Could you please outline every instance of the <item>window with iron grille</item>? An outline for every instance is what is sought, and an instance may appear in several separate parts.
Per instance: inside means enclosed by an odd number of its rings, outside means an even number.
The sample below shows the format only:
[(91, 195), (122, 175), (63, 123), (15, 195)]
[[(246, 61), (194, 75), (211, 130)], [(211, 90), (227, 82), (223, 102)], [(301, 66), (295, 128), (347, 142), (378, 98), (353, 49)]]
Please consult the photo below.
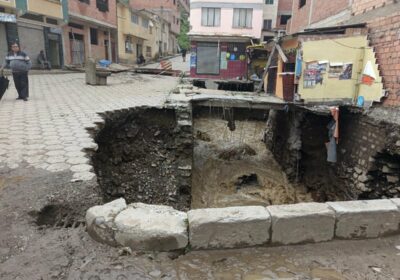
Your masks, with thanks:
[(144, 28), (148, 28), (149, 26), (149, 20), (144, 18), (142, 18), (142, 25)]
[(139, 16), (135, 14), (131, 14), (131, 22), (137, 24), (139, 24)]
[(150, 46), (146, 46), (146, 57), (152, 57), (152, 48)]
[(96, 6), (99, 11), (103, 12), (107, 12), (109, 11), (108, 0), (96, 0)]
[(233, 27), (236, 28), (251, 28), (252, 26), (252, 21), (253, 9), (243, 8), (236, 9), (235, 7), (234, 11), (233, 20)]
[(133, 53), (133, 48), (132, 37), (130, 36), (126, 36), (125, 41), (125, 52), (128, 53)]
[(274, 0), (265, 0), (265, 4), (272, 5), (274, 4)]
[(219, 8), (202, 8), (202, 26), (220, 26), (220, 17), (221, 9)]
[(90, 41), (92, 45), (98, 45), (98, 30), (94, 28), (90, 28)]
[(272, 20), (268, 19), (266, 20), (264, 20), (263, 25), (263, 29), (266, 30), (271, 30), (272, 28)]

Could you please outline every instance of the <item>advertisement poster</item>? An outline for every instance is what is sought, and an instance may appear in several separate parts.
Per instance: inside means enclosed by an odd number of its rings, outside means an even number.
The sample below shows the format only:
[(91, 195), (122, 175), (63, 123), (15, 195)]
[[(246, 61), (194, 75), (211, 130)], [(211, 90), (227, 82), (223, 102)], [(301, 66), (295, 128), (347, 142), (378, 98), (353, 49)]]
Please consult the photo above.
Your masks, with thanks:
[(220, 59), (220, 69), (226, 70), (227, 68), (227, 52), (221, 52)]
[(319, 64), (318, 62), (315, 61), (306, 63), (306, 67), (305, 71), (304, 69), (303, 88), (314, 88), (317, 84), (321, 84), (322, 85), (323, 80), (323, 76), (322, 71), (326, 71), (326, 67), (322, 67), (320, 66), (324, 64)]
[(349, 63), (347, 63), (343, 65), (342, 71), (339, 76), (339, 80), (350, 80), (352, 77), (352, 72), (353, 64)]
[(196, 62), (197, 58), (196, 53), (191, 53), (190, 60), (190, 66), (191, 68), (195, 68), (196, 66)]

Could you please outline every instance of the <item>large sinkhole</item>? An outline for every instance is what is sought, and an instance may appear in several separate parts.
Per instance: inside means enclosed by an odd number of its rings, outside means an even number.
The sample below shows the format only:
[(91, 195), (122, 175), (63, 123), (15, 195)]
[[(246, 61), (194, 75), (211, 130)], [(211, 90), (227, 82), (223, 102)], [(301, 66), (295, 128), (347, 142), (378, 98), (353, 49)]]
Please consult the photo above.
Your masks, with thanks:
[(313, 200), (311, 195), (303, 186), (293, 185), (288, 181), (284, 172), (264, 143), (263, 138), (269, 110), (240, 108), (202, 107), (193, 106), (193, 111), (178, 109), (137, 108), (126, 111), (107, 114), (105, 125), (98, 133), (96, 138), (99, 148), (93, 157), (94, 168), (98, 178), (99, 186), (106, 202), (122, 196), (129, 202), (139, 202), (169, 205), (184, 211), (190, 208), (221, 207), (244, 205), (265, 205), (294, 203)]

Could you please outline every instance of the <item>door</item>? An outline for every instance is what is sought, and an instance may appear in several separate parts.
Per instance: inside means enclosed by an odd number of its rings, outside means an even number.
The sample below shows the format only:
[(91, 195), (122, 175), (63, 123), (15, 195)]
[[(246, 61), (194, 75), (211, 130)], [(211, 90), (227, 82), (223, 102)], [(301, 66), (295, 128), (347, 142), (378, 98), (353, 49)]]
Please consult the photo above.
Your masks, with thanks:
[(277, 73), (277, 67), (272, 66), (269, 70), (268, 72), (268, 76), (267, 93), (270, 94), (275, 94), (276, 87)]
[(197, 48), (197, 53), (196, 74), (205, 74), (218, 75), (220, 72), (220, 56), (219, 52), (218, 43), (207, 42), (205, 43), (198, 43)]
[(70, 33), (70, 41), (71, 59), (71, 63), (75, 65), (81, 65), (84, 63), (85, 59), (85, 51), (84, 44), (83, 35)]
[(61, 67), (60, 62), (61, 61), (60, 54), (60, 45), (58, 41), (54, 40), (49, 40), (49, 55), (48, 59), (50, 62), (52, 67), (59, 68)]
[(108, 50), (109, 46), (109, 42), (108, 40), (104, 40), (105, 54), (105, 59), (108, 60), (109, 60), (109, 54)]

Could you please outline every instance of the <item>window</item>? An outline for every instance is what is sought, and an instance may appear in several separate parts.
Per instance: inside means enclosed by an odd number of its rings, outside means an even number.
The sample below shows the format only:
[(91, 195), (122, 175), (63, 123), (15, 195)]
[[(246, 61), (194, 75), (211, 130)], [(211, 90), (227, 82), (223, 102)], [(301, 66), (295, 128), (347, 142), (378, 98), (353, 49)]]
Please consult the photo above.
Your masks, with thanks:
[(98, 30), (94, 28), (90, 28), (90, 41), (92, 45), (98, 45)]
[(266, 20), (264, 20), (263, 25), (263, 29), (266, 30), (271, 30), (272, 28), (272, 20), (268, 19)]
[(234, 9), (233, 22), (233, 27), (236, 28), (251, 28), (252, 26), (252, 19), (253, 9), (247, 9), (242, 8), (238, 9)]
[(241, 56), (245, 55), (246, 53), (246, 44), (240, 43), (228, 43), (227, 50), (227, 51), (230, 55), (229, 61), (230, 60), (240, 60)]
[(50, 18), (46, 18), (46, 23), (56, 25), (58, 25), (58, 21), (55, 19)]
[(90, 4), (90, 0), (78, 0), (83, 3)]
[(152, 48), (150, 46), (146, 46), (146, 57), (152, 57)]
[(145, 28), (149, 28), (149, 20), (148, 19), (142, 18), (142, 26)]
[(306, 5), (306, 0), (299, 0), (299, 9)]
[(291, 15), (281, 15), (280, 18), (280, 24), (282, 25), (286, 25), (288, 21), (291, 17)]
[(220, 15), (221, 9), (219, 8), (202, 8), (202, 26), (220, 26)]
[(133, 49), (132, 38), (131, 36), (126, 36), (125, 41), (125, 52), (128, 53), (133, 53)]
[(96, 0), (96, 6), (99, 11), (103, 12), (107, 12), (109, 11), (108, 4), (108, 0)]
[(69, 24), (68, 22), (68, 26), (78, 29), (79, 29), (83, 30), (84, 28), (84, 26), (82, 25), (70, 22)]
[(265, 4), (269, 5), (273, 5), (274, 4), (274, 0), (265, 0)]
[(135, 14), (131, 14), (131, 22), (137, 24), (139, 24), (139, 16)]

